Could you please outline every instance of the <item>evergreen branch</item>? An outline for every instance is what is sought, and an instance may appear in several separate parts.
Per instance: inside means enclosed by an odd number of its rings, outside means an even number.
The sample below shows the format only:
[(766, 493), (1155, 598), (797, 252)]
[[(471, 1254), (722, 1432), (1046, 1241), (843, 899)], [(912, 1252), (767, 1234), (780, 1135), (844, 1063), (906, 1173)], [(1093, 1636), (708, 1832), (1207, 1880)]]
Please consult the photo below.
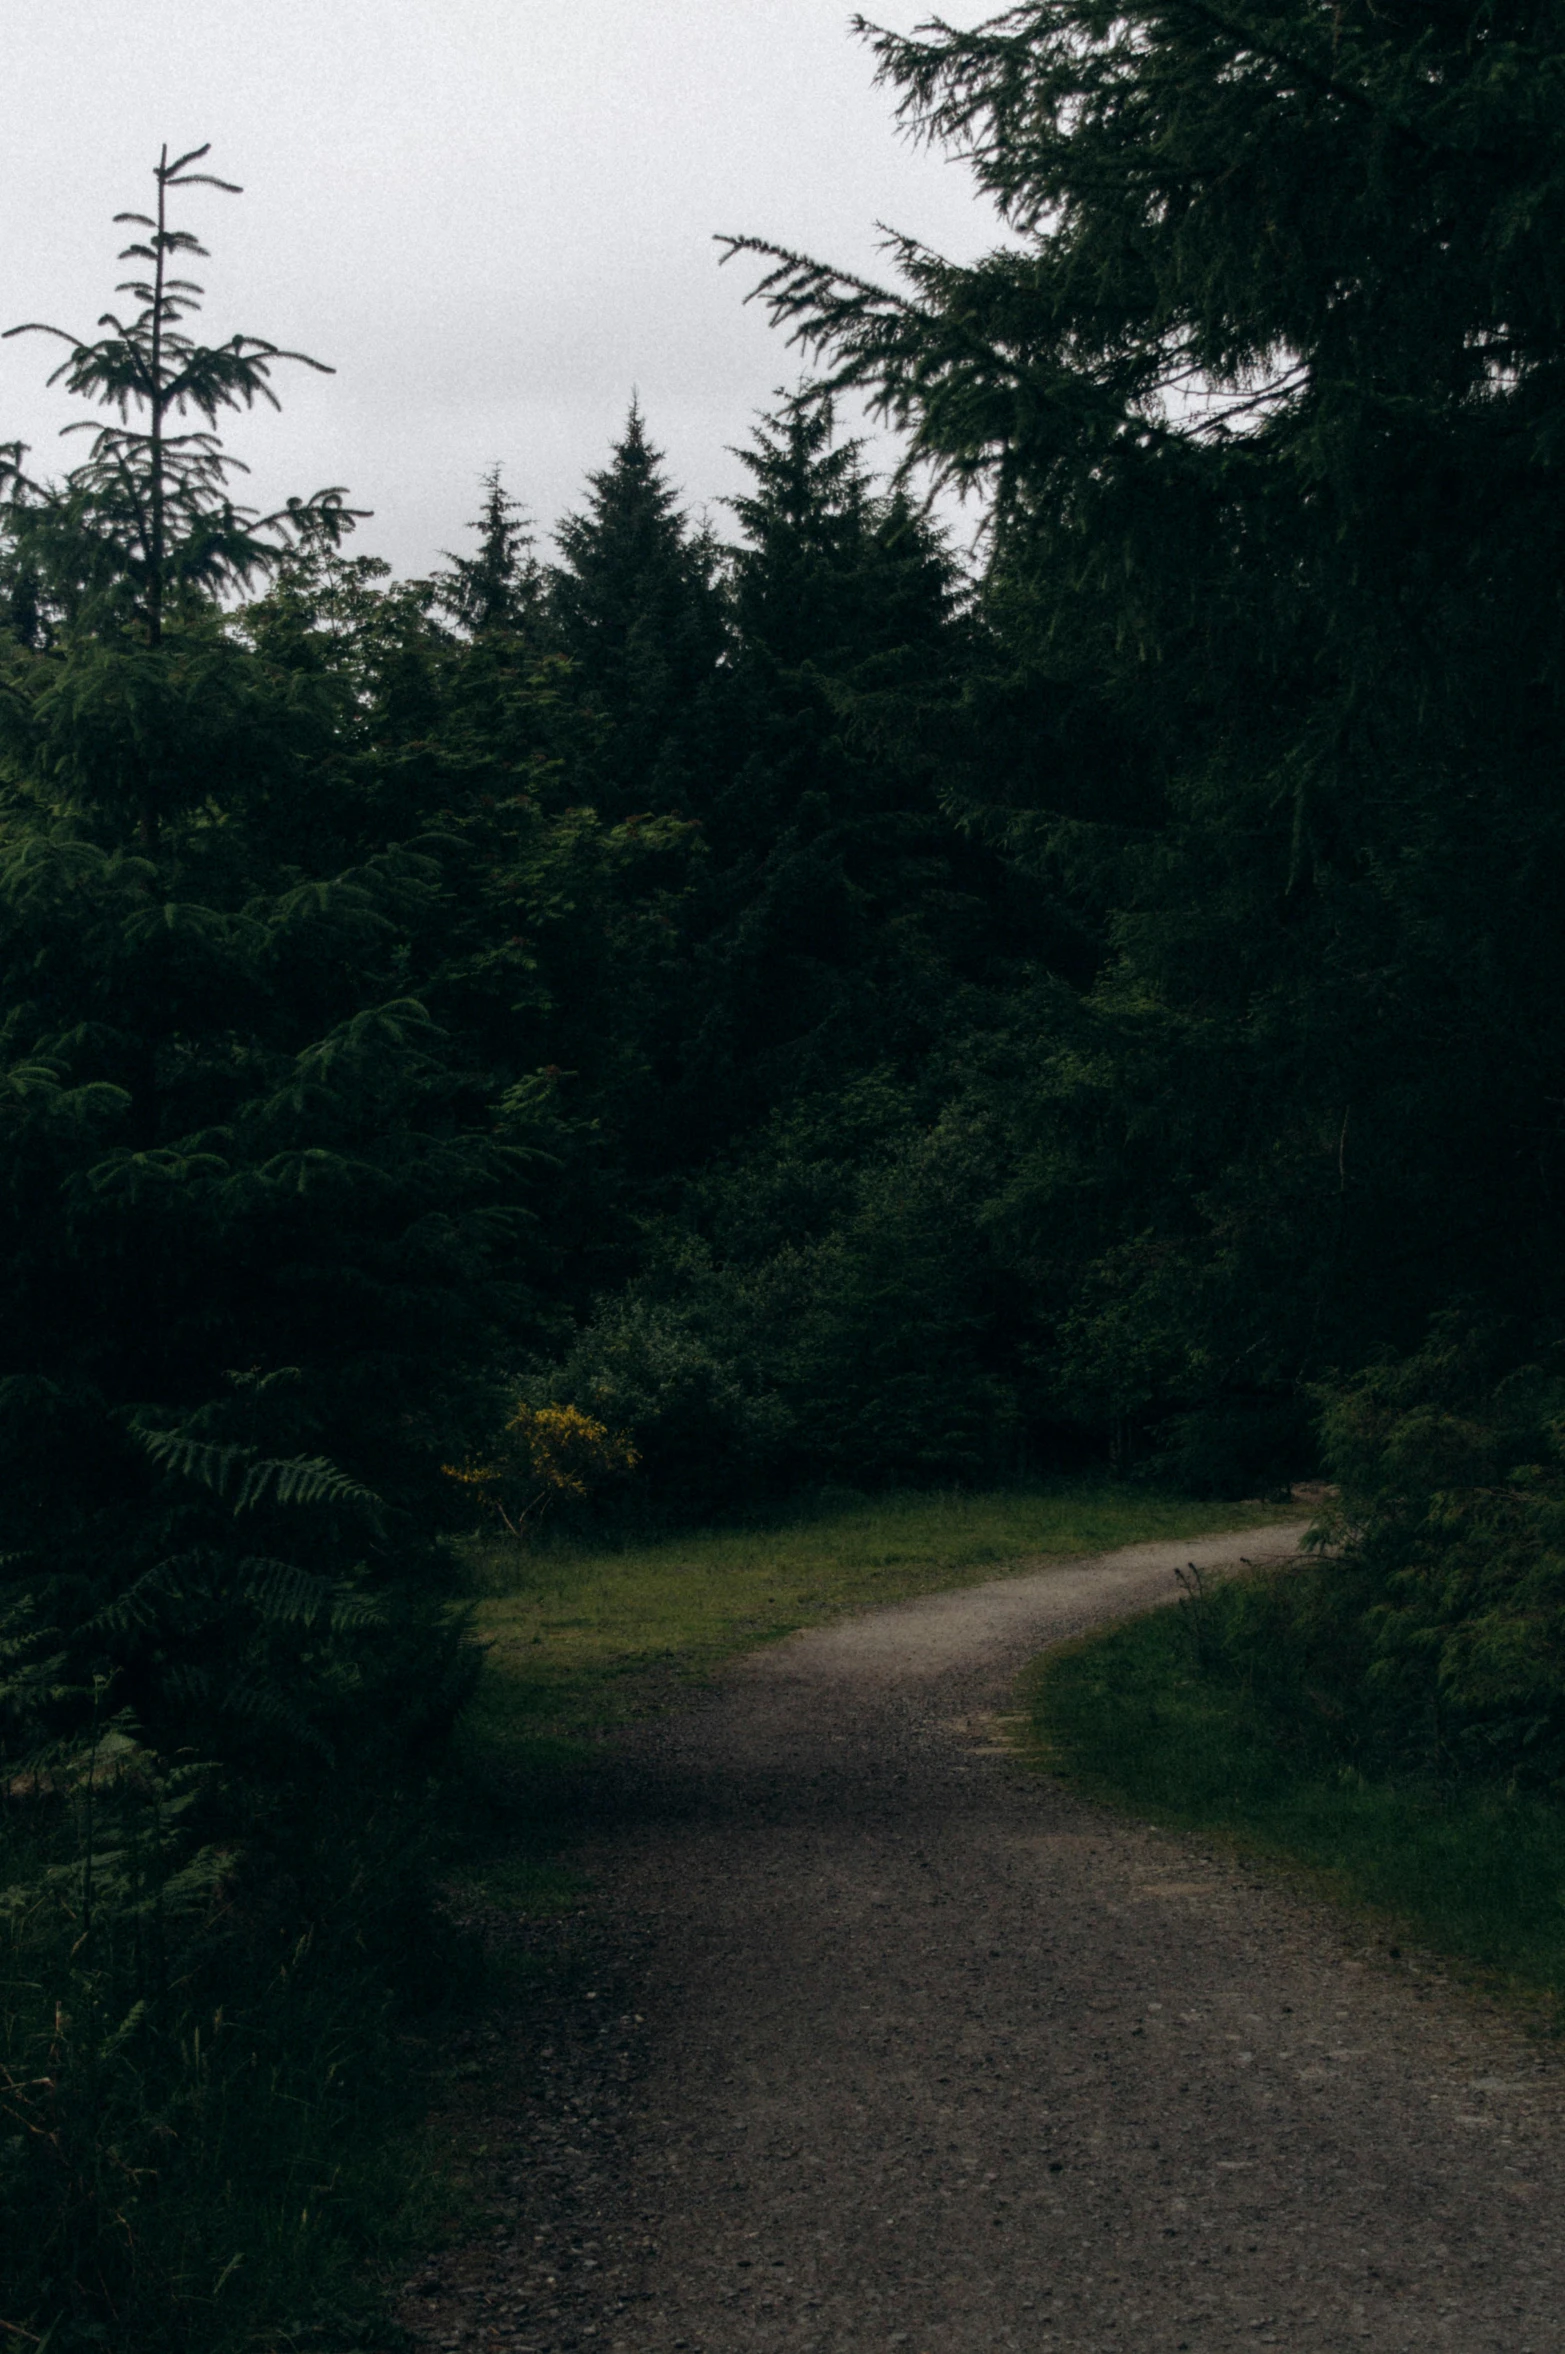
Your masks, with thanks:
[(1163, 4), (1209, 23), (1261, 57), (1297, 76), (1306, 86), (1322, 94), (1337, 97), (1371, 115), (1431, 152), (1441, 152), (1446, 143), (1431, 140), (1418, 125), (1388, 107), (1363, 87), (1281, 45), (1274, 37), (1259, 30), (1254, 24), (1215, 5), (1213, 0), (1163, 0)]
[(226, 192), (243, 193), (241, 185), (226, 182), (212, 173), (190, 174), (187, 169), (189, 165), (199, 161), (210, 153), (211, 142), (208, 141), (177, 158), (171, 163), (164, 161), (157, 168), (159, 177), (165, 185), (210, 185)]

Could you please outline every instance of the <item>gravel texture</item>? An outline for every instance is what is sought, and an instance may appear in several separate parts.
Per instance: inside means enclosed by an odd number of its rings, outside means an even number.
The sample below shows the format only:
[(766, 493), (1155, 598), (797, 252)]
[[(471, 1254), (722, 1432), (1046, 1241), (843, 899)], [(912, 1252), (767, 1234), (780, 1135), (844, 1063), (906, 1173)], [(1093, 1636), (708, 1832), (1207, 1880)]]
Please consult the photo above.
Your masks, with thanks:
[(410, 2283), (403, 2317), (425, 2343), (534, 2350), (962, 2354), (1013, 2348), (1148, 2354), (1260, 2347), (1559, 2354), (1565, 2347), (1565, 2121), (1553, 2048), (1444, 1983), (1438, 1969), (1230, 1857), (1087, 1803), (1010, 1756), (1002, 1726), (1017, 1672), (1043, 1646), (1172, 1595), (1174, 1568), (1286, 1556), (1292, 1527), (1125, 1550), (879, 1611), (750, 1654), (699, 1703), (620, 1738), (617, 1796), (587, 1858), (608, 1910), (543, 2027), (489, 2026), (528, 2045), (492, 2134), (499, 2228)]

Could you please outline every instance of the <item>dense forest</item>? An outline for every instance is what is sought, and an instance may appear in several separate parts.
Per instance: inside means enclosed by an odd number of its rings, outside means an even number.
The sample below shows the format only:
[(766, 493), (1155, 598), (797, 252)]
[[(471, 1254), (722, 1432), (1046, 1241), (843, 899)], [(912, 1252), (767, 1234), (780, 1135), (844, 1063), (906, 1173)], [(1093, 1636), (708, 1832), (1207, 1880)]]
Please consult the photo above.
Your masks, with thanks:
[[(976, 32), (874, 37), (884, 77), (916, 131), (963, 156), (997, 209), (996, 250), (967, 269), (903, 243), (882, 287), (740, 237), (729, 248), (812, 372), (744, 444), (745, 492), (712, 524), (691, 521), (639, 409), (550, 540), (495, 470), (462, 553), (411, 582), (355, 552), (347, 492), (249, 511), (219, 431), (304, 359), (257, 336), (199, 343), (188, 261), (221, 181), (166, 151), (129, 244), (131, 315), (51, 347), (98, 421), (81, 464), (56, 479), (12, 446), (0, 514), (0, 896), (3, 1644), (10, 1950), (0, 2174), (26, 2250), (18, 2343), (216, 2345), (215, 2224), (175, 2180), (218, 2181), (246, 2104), (281, 2108), (328, 2047), (354, 1971), (388, 2004), (436, 1964), (419, 1897), (431, 1780), (475, 1674), (453, 1545), (482, 1513), (676, 1524), (837, 1486), (991, 1482), (1095, 1465), (1206, 1495), (1266, 1494), (1323, 1469), (1342, 1484), (1341, 1552), (1256, 1634), (1274, 1659), (1307, 1652), (1355, 1757), (1556, 1785), (1565, 1768), (1565, 801), (1562, 797), (1565, 41), (1549, 7), (1053, 0)], [(901, 432), (907, 467), (880, 480), (841, 421), (863, 401)]]

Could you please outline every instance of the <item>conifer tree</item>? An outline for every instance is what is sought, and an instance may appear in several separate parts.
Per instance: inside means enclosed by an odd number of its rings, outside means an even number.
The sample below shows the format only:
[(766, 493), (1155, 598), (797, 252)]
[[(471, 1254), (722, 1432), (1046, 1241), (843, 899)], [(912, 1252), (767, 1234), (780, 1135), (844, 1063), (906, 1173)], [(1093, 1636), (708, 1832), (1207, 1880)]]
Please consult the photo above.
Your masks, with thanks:
[[(280, 352), (252, 337), (209, 354), (181, 343), (166, 262), (192, 245), (160, 212), (148, 233), (150, 300), (132, 328), (71, 352), (75, 382), (123, 401), (124, 416), (65, 485), (14, 492), (14, 546), (41, 559), (49, 622), (0, 646), (0, 1277), (8, 1307), (0, 1361), (0, 1468), (10, 1503), (0, 1611), (49, 1631), (50, 1675), (5, 1696), (13, 1745), (70, 1756), (98, 1741), (106, 1710), (136, 1766), (152, 1878), (96, 1902), (87, 1957), (49, 1948), (35, 2005), (6, 2012), (8, 2082), (52, 2082), (62, 2106), (30, 2135), (7, 2195), (26, 2223), (19, 2261), (37, 2337), (65, 2314), (81, 2342), (201, 2345), (210, 2310), (190, 2288), (234, 2257), (233, 2218), (210, 2208), (221, 2251), (185, 2235), (202, 2134), (169, 2135), (165, 2120), (194, 2027), (217, 2011), (238, 2022), (312, 1950), (327, 1972), (372, 1949), (395, 1966), (383, 1925), (418, 1914), (409, 1811), (471, 1682), (473, 1659), (443, 1597), (455, 1498), (442, 1470), (484, 1426), (496, 1359), (526, 1317), (520, 1237), (529, 1166), (498, 1132), (469, 1054), (431, 1012), (468, 853), (434, 812), (389, 832), (390, 797), (360, 759), (364, 672), (334, 662), (291, 587), (265, 623), (221, 600), (302, 536), (307, 575), (347, 514), (329, 502), (318, 532), (301, 504), (266, 524), (233, 508), (213, 422)], [(218, 2138), (225, 2099), (266, 2099), (251, 2031), (237, 2023), (206, 2090)], [(154, 1951), (141, 1933), (168, 1881), (191, 1911)], [(102, 2005), (112, 2001), (119, 2107), (102, 2123)], [(192, 1758), (202, 1765), (167, 1837), (149, 1813)], [(78, 1862), (43, 1845), (36, 1892), (69, 1883)], [(167, 430), (181, 387), (205, 424), (185, 440)], [(191, 184), (186, 159), (159, 165), (159, 190)], [(109, 2129), (122, 2173), (96, 2164), (94, 2137)], [(243, 2231), (295, 2230), (267, 2210)]]
[(461, 629), (475, 635), (487, 630), (505, 630), (537, 638), (542, 628), (543, 573), (533, 553), (534, 539), (530, 520), (520, 503), (506, 491), (498, 463), (484, 474), (482, 511), (470, 527), (478, 536), (477, 552), (469, 556), (446, 555), (450, 571), (436, 576), (437, 604)]
[[(123, 413), (60, 491), (37, 494), (59, 539), (75, 528), (101, 592), (66, 616), (48, 648), (13, 647), (0, 712), (0, 1002), (12, 1089), (9, 1393), (5, 1446), (32, 1498), (7, 1561), (11, 1579), (85, 1578), (102, 1599), (149, 1575), (182, 1511), (136, 1433), (187, 1429), (220, 1446), (339, 1459), (385, 1499), (403, 1533), (380, 1552), (393, 1583), (421, 1559), (440, 1516), (440, 1419), (470, 1387), (492, 1331), (503, 1161), (460, 1063), (415, 992), (445, 948), (436, 917), (446, 890), (439, 837), (415, 814), (416, 845), (302, 813), (349, 804), (357, 682), (312, 675), (297, 646), (227, 621), (217, 600), (301, 532), (318, 548), (351, 518), (333, 495), (320, 533), (300, 502), (265, 520), (234, 510), (212, 418), (261, 389), (278, 347), (250, 337), (207, 353), (177, 332), (193, 291), (166, 268), (195, 241), (167, 223), (164, 192), (207, 180), (164, 154), (145, 308), (131, 329), (71, 354), (72, 382), (112, 393)], [(178, 1704), (149, 1672), (134, 1695), (150, 1731), (223, 1747), (240, 1722), (177, 1726)], [(209, 422), (187, 437), (167, 431), (183, 398)], [(336, 864), (300, 859), (312, 839)]]
[(115, 219), (142, 232), (120, 254), (137, 272), (118, 286), (141, 306), (127, 321), (109, 311), (98, 323), (111, 331), (91, 341), (38, 321), (12, 326), (4, 336), (42, 334), (67, 344), (67, 354), (49, 380), (117, 414), (117, 422), (78, 421), (64, 430), (91, 434), (89, 457), (47, 494), (22, 476), (16, 444), (10, 471), (8, 521), (12, 535), (52, 579), (53, 594), (71, 607), (94, 590), (127, 607), (153, 645), (160, 640), (166, 613), (185, 596), (201, 601), (246, 584), (273, 567), (290, 540), (304, 536), (334, 544), (356, 519), (335, 486), (265, 516), (234, 502), (228, 484), (244, 463), (223, 447), (216, 431), (219, 414), (279, 402), (270, 377), (279, 361), (331, 373), (323, 362), (242, 332), (215, 346), (196, 344), (183, 324), (200, 306), (201, 287), (181, 269), (208, 252), (191, 232), (169, 225), (170, 191), (201, 187), (239, 194), (237, 185), (193, 168), (210, 152), (206, 145), (171, 159), (165, 146), (154, 169), (155, 212), (122, 212)]
[(714, 580), (716, 557), (708, 537), (689, 530), (636, 402), (608, 467), (590, 476), (587, 506), (562, 524), (556, 534), (562, 560), (550, 578), (550, 610), (560, 649), (573, 664), (578, 690), (602, 716), (605, 732), (596, 767), (600, 804), (611, 816), (681, 807), (710, 752), (706, 739), (709, 695), (722, 646), (721, 611)]
[[(767, 292), (779, 318), (910, 432), (913, 455), (993, 498), (991, 729), (968, 809), (1078, 912), (1109, 954), (1092, 997), (1016, 1112), (1037, 1156), (1030, 1249), (1046, 1258), (1050, 1227), (1076, 1236), (1059, 1371), (1093, 1412), (1152, 1422), (1181, 1410), (1240, 1480), (1273, 1473), (1307, 1409), (1301, 1379), (1415, 1340), (1429, 1311), (1465, 1293), (1535, 1329), (1559, 1316), (1561, 1130), (1547, 1079), (1565, 1051), (1558, 907), (1565, 841), (1552, 767), (1565, 675), (1558, 604), (1539, 590), (1561, 567), (1556, 398), (1565, 360), (1557, 259), (1565, 65), (1553, 14), (1530, 5), (1425, 12), (1284, 0), (1237, 13), (1159, 0), (1108, 16), (1079, 0), (1020, 5), (980, 30), (875, 35), (881, 67), (915, 126), (968, 158), (1008, 232), (986, 260), (959, 268), (902, 239), (890, 287), (769, 248)], [(1097, 1188), (1096, 1237), (1078, 1215)]]
[(966, 642), (956, 572), (938, 537), (903, 499), (876, 496), (854, 441), (836, 439), (830, 406), (791, 409), (763, 423), (741, 456), (753, 487), (731, 503), (744, 535), (729, 564), (734, 649), (722, 683), (726, 766), (711, 778), (700, 810), (710, 858), (699, 910), (695, 1026), (684, 1053), (691, 1100), (742, 1125), (782, 1090), (832, 1085), (885, 1059), (909, 1068), (944, 1022), (954, 972), (985, 930), (980, 858), (965, 852), (939, 806), (937, 787)]
[[(256, 517), (231, 502), (220, 415), (261, 395), (281, 348), (252, 337), (202, 349), (180, 331), (194, 292), (173, 274), (194, 241), (167, 219), (167, 194), (208, 179), (165, 153), (139, 251), (141, 312), (92, 345), (71, 338), (70, 381), (119, 410), (66, 484), (9, 482), (5, 575), (13, 628), (0, 644), (0, 1280), (0, 1471), (10, 1509), (0, 1587), (6, 1787), (30, 1757), (88, 1799), (7, 1821), (7, 1889), (27, 1986), (0, 2018), (0, 2066), (20, 2116), (8, 2161), (5, 2308), (22, 2334), (61, 2345), (214, 2346), (211, 2282), (237, 2271), (229, 2343), (294, 2334), (333, 2235), (293, 2194), (312, 2123), (335, 2116), (311, 2002), (371, 2070), (388, 2000), (419, 1952), (423, 1791), (474, 1673), (439, 1537), (460, 1508), (443, 1470), (486, 1426), (497, 1358), (528, 1318), (522, 1209), (536, 1165), (497, 1132), (481, 1068), (433, 1011), (473, 860), (459, 828), (396, 792), (366, 740), (380, 658), (366, 576), (331, 557), (348, 512), (336, 496)], [(247, 578), (285, 571), (267, 607), (234, 607)], [(265, 2166), (235, 2169), (235, 2148), (262, 2144)]]

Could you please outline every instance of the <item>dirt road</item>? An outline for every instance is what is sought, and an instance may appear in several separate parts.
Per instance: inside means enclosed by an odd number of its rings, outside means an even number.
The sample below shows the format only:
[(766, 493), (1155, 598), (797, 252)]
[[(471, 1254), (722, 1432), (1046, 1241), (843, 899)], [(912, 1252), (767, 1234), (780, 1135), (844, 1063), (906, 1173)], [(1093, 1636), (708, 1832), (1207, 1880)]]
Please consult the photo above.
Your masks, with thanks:
[(1237, 2346), (1558, 2354), (1565, 2344), (1565, 2097), (1549, 2051), (1474, 2009), (1429, 1967), (1368, 1944), (1365, 1931), (1211, 1852), (1081, 1801), (1009, 1757), (995, 1727), (1020, 1666), (1045, 1644), (1172, 1593), (1173, 1566), (1284, 1555), (1296, 1532), (1281, 1528), (1200, 1543), (1146, 1546), (877, 1612), (751, 1654), (698, 1706), (638, 1730), (625, 1747), (622, 1807), (589, 1860), (614, 1905), (600, 1985), (583, 1985), (538, 2062), (537, 2093), (507, 2124), (515, 2222), (423, 2284), (432, 2341), (544, 2350), (970, 2354), (1002, 2348), (1201, 2354)]

